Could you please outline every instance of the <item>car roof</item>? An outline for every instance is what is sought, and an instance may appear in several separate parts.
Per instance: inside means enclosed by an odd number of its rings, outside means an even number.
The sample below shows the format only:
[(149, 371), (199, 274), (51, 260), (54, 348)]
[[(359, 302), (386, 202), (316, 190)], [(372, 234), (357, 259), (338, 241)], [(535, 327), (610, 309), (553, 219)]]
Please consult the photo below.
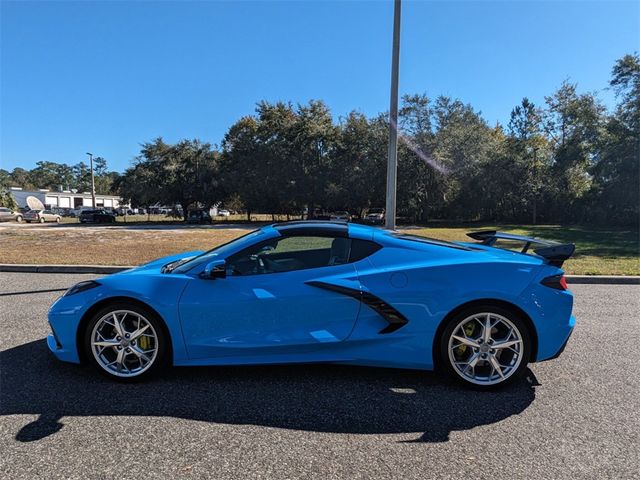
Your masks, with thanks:
[(369, 239), (373, 238), (373, 233), (379, 229), (374, 227), (335, 220), (304, 220), (273, 224), (265, 228), (273, 229), (283, 236), (306, 234), (311, 235), (328, 236), (349, 237)]

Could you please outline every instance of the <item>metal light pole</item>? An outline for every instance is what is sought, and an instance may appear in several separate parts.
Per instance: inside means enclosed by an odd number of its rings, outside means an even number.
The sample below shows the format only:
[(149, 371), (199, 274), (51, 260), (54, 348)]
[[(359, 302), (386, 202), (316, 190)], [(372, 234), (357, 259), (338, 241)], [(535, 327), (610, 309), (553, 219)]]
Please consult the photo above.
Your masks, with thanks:
[(86, 154), (89, 156), (90, 160), (91, 182), (92, 207), (95, 209), (96, 206), (95, 189), (94, 171), (93, 166), (93, 154), (88, 152)]
[(385, 227), (389, 229), (395, 229), (396, 223), (396, 201), (397, 179), (397, 132), (398, 110), (398, 88), (399, 66), (400, 31), (401, 9), (401, 0), (394, 0), (394, 18), (393, 37), (392, 60), (390, 103), (389, 126), (389, 137), (387, 179), (385, 221)]

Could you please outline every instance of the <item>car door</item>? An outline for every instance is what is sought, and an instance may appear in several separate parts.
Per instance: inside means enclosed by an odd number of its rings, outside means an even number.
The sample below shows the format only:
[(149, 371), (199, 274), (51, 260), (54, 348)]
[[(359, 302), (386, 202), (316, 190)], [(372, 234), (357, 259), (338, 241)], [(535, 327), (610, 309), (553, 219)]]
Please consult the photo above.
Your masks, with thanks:
[(315, 279), (350, 288), (359, 288), (356, 270), (348, 261), (348, 246), (351, 239), (326, 236), (301, 235), (277, 238), (256, 244), (226, 259), (226, 277), (213, 280), (195, 277), (189, 282), (182, 295), (179, 308), (185, 341), (190, 358), (295, 354), (323, 348), (346, 339), (354, 327), (361, 304), (357, 299), (307, 284)]

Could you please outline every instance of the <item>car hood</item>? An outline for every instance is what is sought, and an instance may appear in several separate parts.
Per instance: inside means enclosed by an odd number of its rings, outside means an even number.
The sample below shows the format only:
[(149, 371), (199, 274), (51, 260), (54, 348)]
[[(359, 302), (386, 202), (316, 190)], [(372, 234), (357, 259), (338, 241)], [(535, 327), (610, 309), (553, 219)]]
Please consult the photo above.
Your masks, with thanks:
[(160, 258), (126, 271), (121, 273), (138, 272), (159, 271), (163, 266), (173, 262), (190, 258), (197, 256), (205, 252), (204, 251), (196, 250), (172, 255)]

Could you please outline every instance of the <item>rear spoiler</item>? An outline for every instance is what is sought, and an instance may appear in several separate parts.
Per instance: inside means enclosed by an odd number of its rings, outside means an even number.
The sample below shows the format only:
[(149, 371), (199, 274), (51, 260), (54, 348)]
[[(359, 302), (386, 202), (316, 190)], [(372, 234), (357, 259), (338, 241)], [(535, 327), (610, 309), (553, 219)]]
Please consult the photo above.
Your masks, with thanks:
[(527, 253), (529, 249), (532, 245), (540, 245), (540, 247), (533, 249), (534, 253), (546, 259), (550, 265), (561, 267), (564, 261), (571, 257), (575, 250), (575, 245), (570, 243), (564, 244), (547, 240), (506, 233), (495, 231), (479, 231), (466, 234), (475, 240), (481, 241), (483, 245), (492, 246), (499, 240), (507, 240), (525, 243), (520, 253)]

